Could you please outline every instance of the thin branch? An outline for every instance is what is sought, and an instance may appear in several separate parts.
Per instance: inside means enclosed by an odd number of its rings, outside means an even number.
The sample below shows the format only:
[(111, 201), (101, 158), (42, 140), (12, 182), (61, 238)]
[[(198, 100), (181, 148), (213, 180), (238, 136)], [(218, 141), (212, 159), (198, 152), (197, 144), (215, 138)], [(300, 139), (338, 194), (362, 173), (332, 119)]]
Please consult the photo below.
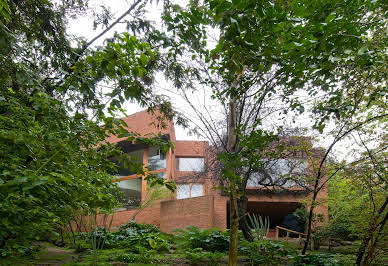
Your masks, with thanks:
[(81, 57), (88, 47), (89, 47), (97, 40), (105, 34), (117, 24), (135, 8), (142, 0), (137, 0), (132, 4), (126, 12), (125, 12), (117, 19), (110, 25), (104, 30), (87, 43), (82, 46), (81, 50), (77, 55), (75, 59), (75, 62), (77, 62), (80, 57)]

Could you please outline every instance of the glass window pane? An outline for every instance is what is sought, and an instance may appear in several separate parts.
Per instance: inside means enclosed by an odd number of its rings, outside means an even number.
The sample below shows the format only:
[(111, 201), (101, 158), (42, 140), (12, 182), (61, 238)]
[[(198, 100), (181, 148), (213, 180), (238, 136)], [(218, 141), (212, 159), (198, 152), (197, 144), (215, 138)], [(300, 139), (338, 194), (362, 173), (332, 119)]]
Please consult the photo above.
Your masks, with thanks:
[(264, 175), (260, 172), (252, 172), (250, 175), (249, 180), (248, 178), (247, 186), (259, 186), (264, 179)]
[(264, 169), (260, 172), (261, 171), (251, 173), (250, 179), (248, 181), (247, 186), (259, 186), (264, 184), (269, 185), (274, 184), (286, 187), (289, 187), (297, 185), (297, 182), (295, 182), (295, 178), (302, 179), (306, 172), (307, 166), (306, 160), (300, 159), (285, 159), (282, 158), (274, 160), (263, 160), (264, 164)]
[(304, 175), (306, 174), (307, 166), (307, 160), (303, 159), (296, 159), (295, 162), (293, 169), (293, 173), (296, 175)]
[[(136, 174), (136, 170), (129, 167), (125, 168), (123, 163), (118, 161), (120, 160), (116, 158), (115, 158), (111, 160), (116, 163), (118, 166), (117, 173), (113, 173), (118, 177), (123, 177), (131, 175)], [(143, 161), (143, 156), (144, 150), (142, 149), (140, 150), (134, 151), (127, 153), (130, 156), (131, 160), (132, 161), (136, 163), (142, 163)]]
[(191, 171), (200, 172), (204, 170), (204, 158), (177, 158), (177, 170), (180, 171)]
[[(157, 176), (158, 177), (162, 177), (160, 178), (166, 179), (166, 173), (164, 172), (161, 172), (153, 174)], [(151, 180), (148, 180), (147, 183), (150, 184), (151, 182)]]
[(151, 171), (156, 170), (162, 169), (166, 168), (166, 154), (165, 154), (161, 152), (157, 149), (155, 147), (151, 147), (148, 151), (148, 167)]
[(203, 185), (201, 184), (192, 184), (191, 189), (191, 195), (192, 199), (194, 197), (198, 197), (203, 196)]
[(164, 180), (166, 177), (166, 173), (164, 172), (160, 172), (155, 174), (159, 177), (162, 177)]
[(189, 198), (190, 196), (190, 186), (188, 185), (178, 185), (177, 188), (177, 199), (182, 199)]
[(124, 206), (122, 207), (129, 209), (131, 209), (139, 207), (141, 202), (142, 180), (142, 178), (134, 178), (134, 179), (119, 181), (118, 184), (118, 188), (119, 186), (121, 192), (123, 192), (123, 198), (120, 199), (120, 201)]

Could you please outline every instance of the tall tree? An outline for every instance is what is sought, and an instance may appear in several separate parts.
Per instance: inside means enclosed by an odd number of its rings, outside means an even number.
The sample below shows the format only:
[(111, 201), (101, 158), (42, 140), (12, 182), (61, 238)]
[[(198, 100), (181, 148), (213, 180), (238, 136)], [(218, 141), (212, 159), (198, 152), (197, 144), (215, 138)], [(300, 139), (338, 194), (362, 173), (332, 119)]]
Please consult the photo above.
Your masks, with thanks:
[[(267, 2), (247, 1), (191, 1), (187, 7), (167, 3), (163, 18), (169, 33), (163, 35), (167, 48), (165, 64), (166, 76), (171, 79), (176, 87), (185, 89), (206, 86), (212, 90), (212, 97), (224, 105), (228, 113), (227, 126), (228, 138), (225, 147), (225, 152), (220, 158), (224, 165), (224, 178), (229, 181), (229, 193), (232, 209), (234, 198), (243, 196), (243, 183), (238, 168), (242, 169), (245, 164), (242, 151), (251, 151), (258, 148), (259, 131), (266, 135), (272, 133), (260, 127), (261, 121), (258, 117), (253, 124), (247, 125), (237, 119), (244, 113), (237, 107), (244, 106), (244, 100), (250, 95), (252, 102), (258, 106), (266, 99), (275, 95), (279, 98), (277, 104), (282, 106), (288, 115), (299, 115), (307, 110), (311, 111), (315, 122), (314, 128), (323, 131), (327, 122), (334, 118), (349, 118), (361, 111), (370, 110), (379, 103), (375, 101), (384, 90), (384, 75), (374, 74), (376, 78), (366, 91), (354, 85), (354, 80), (364, 73), (372, 72), (375, 67), (384, 69), (386, 56), (383, 51), (386, 37), (382, 34), (386, 20), (382, 17), (381, 12), (386, 12), (386, 4), (378, 1), (271, 1)], [(326, 159), (326, 155), (317, 171), (317, 178), (311, 186), (315, 193), (319, 192), (316, 188), (324, 176), (323, 167)], [(235, 243), (231, 240), (229, 264), (236, 265)], [(238, 226), (238, 220), (231, 214), (231, 228)], [(304, 97), (298, 97), (298, 93), (309, 98), (306, 102)], [(251, 158), (256, 153), (250, 153)], [(253, 93), (247, 94), (252, 89)]]
[[(156, 53), (147, 42), (135, 37), (133, 32), (116, 35), (99, 48), (92, 45), (106, 30), (88, 42), (83, 42), (67, 34), (67, 22), (70, 17), (80, 15), (87, 7), (86, 1), (2, 1), (0, 3), (0, 175), (0, 222), (2, 229), (0, 235), (0, 256), (10, 255), (16, 249), (23, 252), (26, 242), (40, 238), (71, 221), (72, 213), (80, 209), (96, 210), (102, 208), (109, 211), (117, 205), (116, 191), (112, 175), (107, 174), (117, 167), (107, 159), (120, 153), (117, 148), (103, 142), (108, 134), (119, 134), (129, 137), (129, 141), (136, 141), (137, 135), (129, 133), (124, 123), (115, 117), (116, 113), (122, 111), (121, 106), (127, 100), (135, 101), (143, 106), (153, 108), (159, 106), (165, 116), (171, 118), (171, 105), (152, 93), (153, 69)], [(136, 20), (127, 22), (131, 25), (137, 23), (144, 5), (136, 0), (111, 26), (115, 25), (128, 14), (133, 13)], [(129, 166), (144, 174), (143, 168), (129, 160)], [(156, 141), (151, 144), (170, 145)]]

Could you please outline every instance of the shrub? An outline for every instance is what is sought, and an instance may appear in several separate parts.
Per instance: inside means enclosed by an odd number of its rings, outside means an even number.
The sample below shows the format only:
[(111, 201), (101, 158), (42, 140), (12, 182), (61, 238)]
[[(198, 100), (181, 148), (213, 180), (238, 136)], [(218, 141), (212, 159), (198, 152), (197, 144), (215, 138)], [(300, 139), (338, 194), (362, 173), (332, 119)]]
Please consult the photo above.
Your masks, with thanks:
[(212, 252), (204, 251), (200, 248), (196, 248), (196, 249), (189, 250), (184, 253), (186, 257), (189, 261), (191, 265), (206, 265), (204, 264), (211, 265), (217, 265), (219, 261), (224, 255), (223, 253), (219, 252)]
[(339, 259), (336, 259), (334, 255), (328, 254), (311, 254), (307, 255), (301, 255), (289, 256), (290, 261), (291, 259), (292, 265), (310, 265), (323, 266), (342, 265)]
[(281, 263), (281, 259), (288, 254), (288, 251), (284, 249), (284, 245), (280, 243), (265, 240), (263, 241), (253, 241), (255, 242), (242, 241), (239, 247), (241, 253), (249, 257), (250, 261), (252, 265), (277, 265)]
[(135, 229), (136, 230), (140, 233), (159, 233), (161, 232), (159, 228), (154, 225), (150, 224), (142, 224), (134, 222), (131, 222), (124, 224), (119, 227), (119, 231), (123, 231), (129, 228)]
[(223, 232), (219, 229), (207, 229), (203, 230), (193, 226), (189, 226), (186, 230), (177, 230), (181, 233), (177, 237), (178, 241), (178, 245), (182, 245), (182, 248), (186, 248), (193, 249), (200, 248), (205, 251), (217, 252), (226, 252), (229, 247), (229, 235), (228, 231)]
[(142, 252), (138, 254), (128, 253), (121, 253), (117, 255), (116, 256), (114, 260), (115, 261), (117, 261), (127, 263), (149, 263), (152, 261), (151, 254), (147, 252)]
[(136, 251), (137, 253), (139, 246), (148, 250), (165, 251), (169, 251), (170, 247), (170, 244), (167, 238), (157, 227), (153, 225), (143, 224), (139, 224), (132, 222), (120, 226), (119, 231), (111, 232), (107, 231), (103, 228), (96, 229), (97, 238), (105, 238), (104, 248), (128, 248), (132, 251)]
[(346, 220), (346, 216), (345, 218), (339, 217), (337, 217), (336, 220), (330, 221), (332, 220), (328, 220), (331, 222), (324, 228), (320, 228), (320, 230), (325, 231), (327, 236), (330, 237), (343, 240), (347, 240), (352, 241), (357, 239), (361, 233), (360, 232), (359, 227), (358, 230), (354, 228), (354, 223), (353, 225), (349, 225), (349, 224)]
[(18, 243), (17, 241), (12, 240), (7, 243), (2, 247), (0, 249), (0, 258), (12, 255), (32, 255), (36, 254), (40, 251), (41, 247), (36, 245), (35, 245), (31, 242)]

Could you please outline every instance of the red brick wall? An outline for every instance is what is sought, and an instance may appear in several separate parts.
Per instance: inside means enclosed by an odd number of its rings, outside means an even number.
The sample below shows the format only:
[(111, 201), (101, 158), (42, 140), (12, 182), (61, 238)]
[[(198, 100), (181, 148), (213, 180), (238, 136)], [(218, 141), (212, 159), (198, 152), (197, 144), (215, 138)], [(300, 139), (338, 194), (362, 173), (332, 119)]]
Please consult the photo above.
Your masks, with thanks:
[[(154, 224), (161, 227), (163, 231), (170, 232), (176, 228), (184, 228), (191, 224), (201, 228), (218, 227), (222, 229), (226, 229), (227, 223), (227, 202), (228, 198), (220, 195), (220, 191), (211, 189), (216, 185), (211, 178), (211, 172), (202, 177), (194, 175), (192, 178), (181, 179), (186, 176), (190, 176), (191, 172), (180, 172), (176, 171), (176, 157), (204, 157), (206, 162), (209, 156), (209, 145), (207, 141), (176, 141), (175, 136), (174, 126), (171, 121), (167, 122), (168, 128), (161, 128), (155, 116), (143, 110), (124, 119), (129, 126), (129, 131), (135, 131), (141, 134), (154, 133), (170, 134), (171, 139), (174, 143), (175, 149), (168, 154), (167, 165), (167, 176), (179, 182), (200, 183), (204, 185), (204, 196), (196, 198), (186, 199), (175, 201), (165, 201), (143, 211), (135, 218), (137, 222)], [(297, 196), (282, 194), (277, 195), (265, 196), (249, 195), (249, 201), (295, 202), (300, 201), (307, 196)], [(118, 226), (129, 221), (136, 210), (115, 212), (113, 226)], [(324, 214), (327, 221), (327, 203), (317, 207), (316, 212)], [(327, 198), (327, 190), (326, 188), (318, 194), (320, 200)], [(122, 140), (111, 136), (106, 140), (112, 143)], [(314, 155), (319, 158), (322, 154), (321, 150), (313, 149)], [(309, 138), (300, 138), (305, 141), (311, 142)], [(312, 169), (310, 164), (307, 169)], [(294, 157), (299, 158), (301, 154)]]
[(183, 141), (179, 140), (174, 143), (175, 147), (175, 156), (178, 157), (203, 157), (205, 156), (205, 152), (208, 147), (208, 142), (206, 141)]
[(213, 227), (219, 228), (222, 230), (226, 230), (227, 228), (227, 204), (228, 198), (226, 197), (221, 196), (219, 191), (217, 191), (218, 194), (214, 196), (214, 220)]
[(210, 196), (206, 196), (200, 197), (169, 201), (165, 201), (161, 203), (161, 225), (160, 227), (162, 231), (170, 233), (174, 231), (174, 229), (181, 228), (183, 229), (191, 225), (199, 227), (204, 229), (213, 227), (213, 220), (214, 198), (211, 194)]
[[(163, 121), (167, 126), (163, 128), (161, 123), (157, 119), (160, 114), (156, 111), (155, 114), (148, 113), (145, 109), (144, 111), (138, 112), (123, 119), (128, 125), (128, 130), (131, 132), (136, 132), (142, 135), (150, 134), (151, 133), (158, 134), (159, 132), (164, 135), (169, 133), (171, 141), (175, 141), (175, 131), (174, 126), (172, 121)], [(118, 138), (112, 135), (108, 137), (105, 140), (111, 143), (115, 143), (125, 139), (126, 138)]]
[[(145, 209), (139, 213), (136, 217), (136, 222), (140, 223), (144, 223), (156, 225), (156, 226), (160, 227), (160, 203), (158, 203), (153, 206)], [(124, 211), (119, 211), (114, 213), (113, 216), (112, 228), (118, 227), (123, 224), (128, 222), (132, 219), (133, 215), (137, 210), (126, 210)]]

